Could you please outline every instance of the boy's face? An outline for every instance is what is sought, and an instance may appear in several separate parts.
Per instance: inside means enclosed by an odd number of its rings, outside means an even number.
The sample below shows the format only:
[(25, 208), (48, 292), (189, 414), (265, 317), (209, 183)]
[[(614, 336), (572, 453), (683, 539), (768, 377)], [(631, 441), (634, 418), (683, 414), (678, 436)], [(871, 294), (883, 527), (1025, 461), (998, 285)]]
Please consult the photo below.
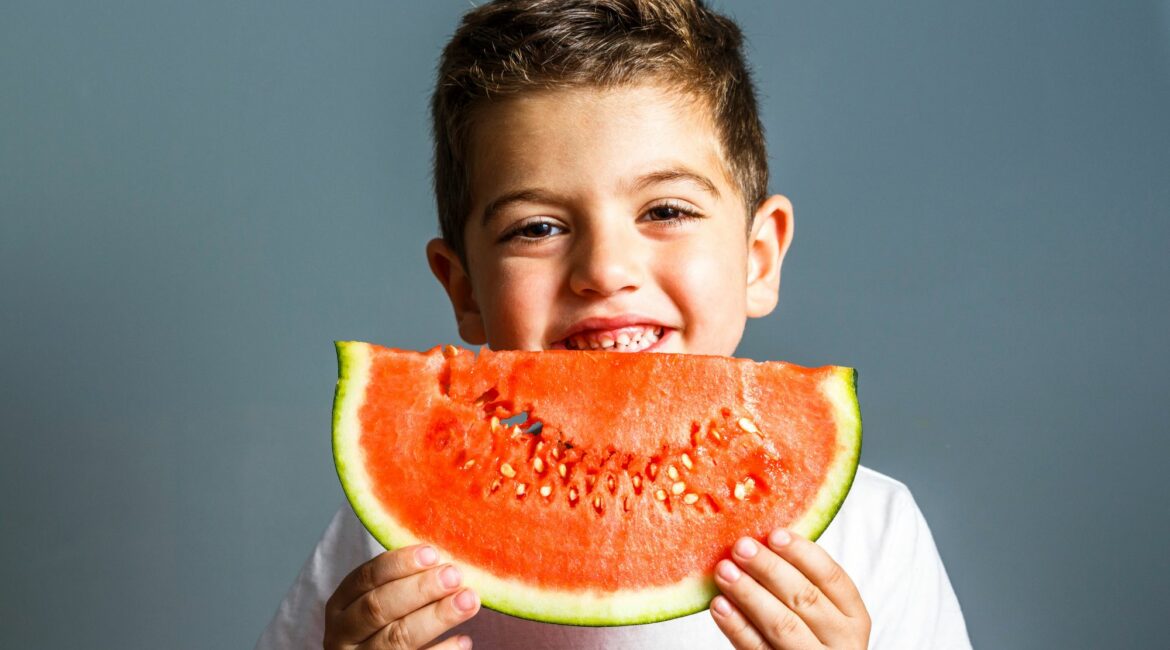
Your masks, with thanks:
[(599, 349), (733, 355), (748, 318), (767, 315), (777, 302), (781, 262), (792, 236), (791, 206), (783, 196), (772, 196), (758, 210), (749, 233), (742, 200), (721, 159), (717, 136), (704, 110), (663, 87), (647, 85), (604, 90), (590, 88), (533, 92), (493, 103), (475, 114), (468, 155), (472, 207), (465, 231), (467, 269), (441, 239), (428, 244), (429, 263), (453, 302), (461, 336), (470, 344), (488, 343), (493, 349)]

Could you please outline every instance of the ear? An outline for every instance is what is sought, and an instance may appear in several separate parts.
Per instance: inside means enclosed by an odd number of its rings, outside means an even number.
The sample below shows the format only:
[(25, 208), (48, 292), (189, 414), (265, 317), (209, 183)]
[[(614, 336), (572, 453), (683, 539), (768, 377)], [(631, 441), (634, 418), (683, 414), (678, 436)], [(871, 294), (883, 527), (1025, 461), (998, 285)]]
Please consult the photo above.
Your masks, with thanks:
[(748, 270), (746, 303), (748, 316), (755, 318), (766, 316), (773, 311), (778, 301), (782, 262), (793, 238), (793, 212), (791, 202), (783, 195), (773, 195), (764, 201), (756, 211), (748, 243)]
[(486, 338), (482, 315), (475, 300), (469, 276), (458, 256), (443, 239), (438, 238), (430, 240), (426, 247), (426, 255), (432, 272), (445, 289), (454, 310), (460, 337), (468, 344), (479, 345), (486, 343)]

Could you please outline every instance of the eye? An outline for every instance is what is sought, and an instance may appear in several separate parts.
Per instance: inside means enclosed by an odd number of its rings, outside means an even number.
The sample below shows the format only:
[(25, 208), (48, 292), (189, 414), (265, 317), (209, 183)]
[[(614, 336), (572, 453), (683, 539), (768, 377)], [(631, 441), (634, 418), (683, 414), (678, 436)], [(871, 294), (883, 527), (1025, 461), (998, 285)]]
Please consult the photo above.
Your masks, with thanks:
[(522, 240), (527, 241), (533, 241), (545, 239), (560, 234), (564, 232), (564, 228), (551, 221), (545, 220), (538, 220), (519, 224), (505, 232), (500, 241)]
[(679, 222), (699, 218), (703, 216), (695, 209), (679, 203), (672, 202), (668, 202), (653, 206), (646, 211), (645, 216), (646, 219), (653, 222)]

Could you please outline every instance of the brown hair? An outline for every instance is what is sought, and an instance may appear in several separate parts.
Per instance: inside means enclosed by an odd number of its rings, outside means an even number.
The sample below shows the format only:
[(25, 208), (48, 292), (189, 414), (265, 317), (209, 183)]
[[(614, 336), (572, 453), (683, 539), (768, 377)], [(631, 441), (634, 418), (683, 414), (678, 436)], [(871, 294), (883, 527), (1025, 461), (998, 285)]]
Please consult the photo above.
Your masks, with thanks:
[(464, 229), (471, 208), (466, 153), (472, 113), (483, 103), (529, 90), (591, 86), (609, 87), (647, 81), (665, 84), (695, 98), (711, 111), (729, 176), (736, 182), (749, 216), (765, 197), (768, 179), (767, 158), (754, 89), (742, 52), (743, 35), (735, 22), (707, 8), (701, 0), (497, 0), (468, 11), (442, 54), (431, 104), (434, 142), (434, 186), (442, 236), (465, 262)]

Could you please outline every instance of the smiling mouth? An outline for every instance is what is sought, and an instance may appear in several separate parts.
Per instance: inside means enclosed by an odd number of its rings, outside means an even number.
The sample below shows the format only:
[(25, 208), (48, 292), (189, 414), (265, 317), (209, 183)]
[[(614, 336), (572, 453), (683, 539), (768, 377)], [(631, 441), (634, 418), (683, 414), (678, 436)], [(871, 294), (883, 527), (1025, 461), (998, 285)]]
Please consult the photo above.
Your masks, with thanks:
[(661, 326), (628, 326), (609, 330), (589, 330), (574, 334), (561, 341), (555, 346), (570, 350), (597, 350), (621, 352), (641, 352), (652, 348), (666, 336), (668, 330)]

